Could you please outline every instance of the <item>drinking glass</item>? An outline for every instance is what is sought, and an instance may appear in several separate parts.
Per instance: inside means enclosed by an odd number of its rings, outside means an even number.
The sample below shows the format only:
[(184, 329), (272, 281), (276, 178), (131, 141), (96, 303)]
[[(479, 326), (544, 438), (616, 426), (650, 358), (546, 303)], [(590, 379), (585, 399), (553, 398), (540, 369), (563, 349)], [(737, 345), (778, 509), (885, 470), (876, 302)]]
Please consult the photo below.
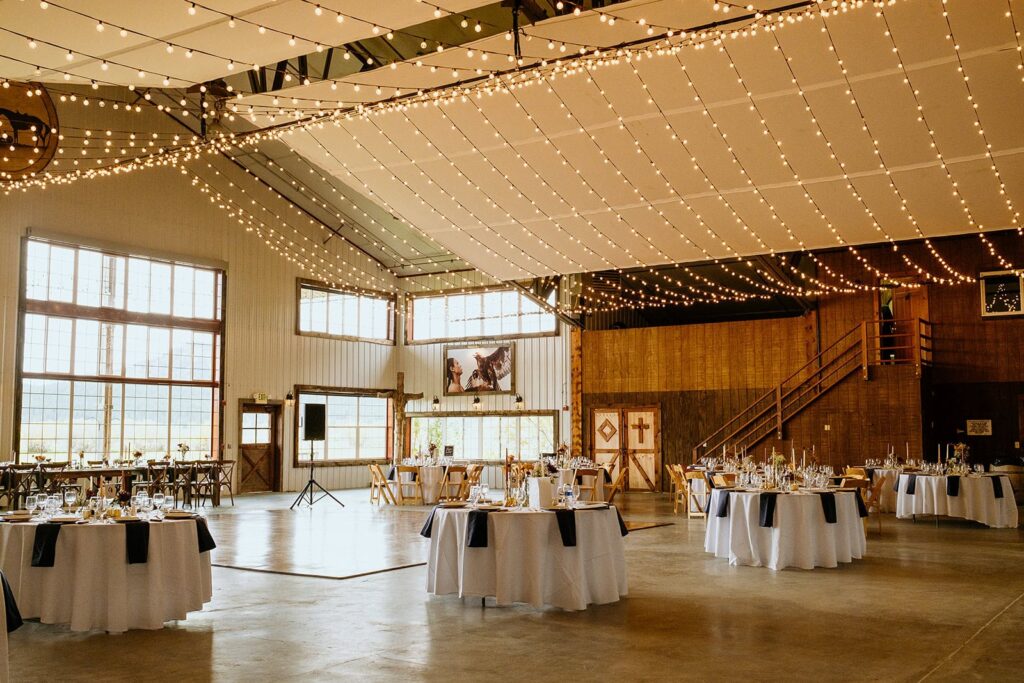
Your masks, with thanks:
[(31, 494), (25, 497), (25, 503), (26, 509), (30, 512), (34, 512), (37, 505), (37, 495)]
[(489, 485), (485, 484), (480, 484), (480, 497), (482, 501), (487, 501), (489, 494)]
[(74, 507), (78, 497), (78, 493), (76, 489), (69, 488), (64, 490), (63, 497), (65, 508), (70, 512)]
[(152, 504), (154, 509), (160, 509), (163, 507), (166, 497), (164, 493), (156, 492), (152, 497)]

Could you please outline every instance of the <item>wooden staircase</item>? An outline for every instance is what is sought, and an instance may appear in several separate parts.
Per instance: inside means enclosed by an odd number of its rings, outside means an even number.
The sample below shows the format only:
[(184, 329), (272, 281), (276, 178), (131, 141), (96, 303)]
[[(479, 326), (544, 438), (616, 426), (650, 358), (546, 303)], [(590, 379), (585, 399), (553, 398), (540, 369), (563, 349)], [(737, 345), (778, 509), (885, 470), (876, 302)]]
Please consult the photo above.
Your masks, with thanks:
[(932, 364), (932, 324), (924, 319), (884, 320), (864, 320), (851, 329), (771, 390), (761, 396), (693, 449), (693, 463), (699, 462), (701, 458), (720, 454), (724, 448), (730, 454), (735, 449), (753, 450), (758, 443), (769, 437), (783, 439), (783, 426), (831, 389), (858, 370), (865, 381), (870, 380), (869, 367), (879, 365), (914, 365), (919, 377), (921, 368)]

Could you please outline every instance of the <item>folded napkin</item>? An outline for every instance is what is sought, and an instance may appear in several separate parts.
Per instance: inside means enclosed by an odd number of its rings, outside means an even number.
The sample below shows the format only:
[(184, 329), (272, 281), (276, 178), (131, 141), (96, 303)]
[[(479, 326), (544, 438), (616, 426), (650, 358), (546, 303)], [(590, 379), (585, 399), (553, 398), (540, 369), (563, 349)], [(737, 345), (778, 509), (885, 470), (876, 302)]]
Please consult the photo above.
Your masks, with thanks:
[(957, 475), (948, 475), (946, 478), (946, 490), (947, 496), (956, 497), (959, 495), (960, 487), (960, 477)]
[(563, 546), (568, 547), (576, 547), (576, 517), (575, 519), (576, 510), (556, 510), (555, 513)]
[(705, 475), (705, 480), (710, 490), (716, 488), (713, 478), (713, 473), (709, 472)]
[(467, 529), (467, 547), (474, 548), (483, 548), (488, 546), (488, 510), (469, 510)]
[(774, 516), (777, 502), (778, 492), (761, 492), (759, 498), (759, 526), (766, 528), (770, 528), (774, 526)]
[(31, 565), (33, 567), (54, 567), (56, 542), (60, 532), (61, 525), (52, 523), (43, 523), (36, 527)]
[(865, 471), (866, 471), (869, 482), (873, 482), (874, 475), (875, 471), (873, 468), (866, 468)]
[(437, 506), (435, 506), (430, 512), (422, 528), (421, 527), (420, 535), (426, 538), (430, 538), (432, 533), (432, 527), (434, 519), (435, 514), (437, 510)]
[(906, 492), (907, 495), (915, 495), (916, 491), (916, 484), (917, 474), (908, 474), (907, 477), (908, 477), (907, 481)]
[(823, 512), (826, 523), (831, 524), (837, 523), (837, 517), (835, 495), (833, 492), (819, 492)]
[(206, 519), (202, 517), (197, 517), (196, 520), (199, 553), (207, 552), (217, 547), (212, 536), (209, 532)]
[(724, 491), (720, 494), (716, 516), (719, 518), (725, 518), (729, 516), (729, 500), (730, 496), (728, 491)]
[(899, 489), (900, 473), (898, 470), (895, 477), (894, 478), (893, 491), (897, 493), (898, 493)]
[(995, 499), (1002, 499), (1004, 496), (1002, 484), (1001, 480), (1001, 476), (993, 476), (991, 478), (994, 495)]
[(868, 517), (869, 515), (868, 511), (862, 496), (861, 490), (857, 489), (855, 492), (856, 501), (858, 509), (859, 516), (862, 518)]
[(394, 480), (395, 476), (396, 470), (395, 466), (392, 466), (389, 470), (386, 478), (389, 480)]
[(148, 559), (149, 533), (149, 523), (144, 521), (125, 522), (125, 532), (127, 560), (128, 564), (140, 564), (147, 563)]
[(5, 575), (0, 571), (0, 583), (2, 583), (2, 588), (5, 605), (6, 621), (7, 633), (12, 632), (22, 625), (23, 621), (12, 590)]
[(614, 508), (616, 512), (620, 531), (620, 535), (624, 537), (629, 533), (628, 529), (625, 524), (619, 511), (618, 508)]
[(604, 480), (605, 483), (612, 483), (612, 478), (610, 473), (608, 469), (604, 468), (601, 468), (603, 472)]

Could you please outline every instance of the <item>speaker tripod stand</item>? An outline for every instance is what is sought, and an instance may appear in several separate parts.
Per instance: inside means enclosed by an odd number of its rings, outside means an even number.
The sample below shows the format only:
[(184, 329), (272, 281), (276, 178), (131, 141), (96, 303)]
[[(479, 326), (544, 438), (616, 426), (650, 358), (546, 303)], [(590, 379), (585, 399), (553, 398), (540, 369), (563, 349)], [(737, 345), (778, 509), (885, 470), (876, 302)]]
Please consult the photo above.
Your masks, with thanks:
[(309, 480), (290, 507), (290, 509), (294, 509), (298, 504), (308, 501), (310, 507), (321, 500), (328, 497), (343, 507), (346, 506), (315, 480), (314, 472), (313, 445), (313, 441), (310, 439), (310, 457)]

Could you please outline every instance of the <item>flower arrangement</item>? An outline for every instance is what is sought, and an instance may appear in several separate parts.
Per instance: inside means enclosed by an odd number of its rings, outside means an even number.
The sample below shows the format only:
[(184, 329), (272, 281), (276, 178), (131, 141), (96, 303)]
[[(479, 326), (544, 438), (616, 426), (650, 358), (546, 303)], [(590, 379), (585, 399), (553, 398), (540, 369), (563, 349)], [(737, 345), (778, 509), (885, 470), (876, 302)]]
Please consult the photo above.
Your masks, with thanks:
[(777, 453), (772, 456), (772, 465), (776, 468), (780, 468), (784, 466), (786, 462), (785, 454)]
[(188, 452), (190, 451), (190, 446), (186, 443), (178, 443), (177, 446), (179, 453), (182, 458), (186, 457)]
[(429, 442), (428, 445), (428, 452), (430, 457), (435, 458), (438, 450), (438, 443)]

